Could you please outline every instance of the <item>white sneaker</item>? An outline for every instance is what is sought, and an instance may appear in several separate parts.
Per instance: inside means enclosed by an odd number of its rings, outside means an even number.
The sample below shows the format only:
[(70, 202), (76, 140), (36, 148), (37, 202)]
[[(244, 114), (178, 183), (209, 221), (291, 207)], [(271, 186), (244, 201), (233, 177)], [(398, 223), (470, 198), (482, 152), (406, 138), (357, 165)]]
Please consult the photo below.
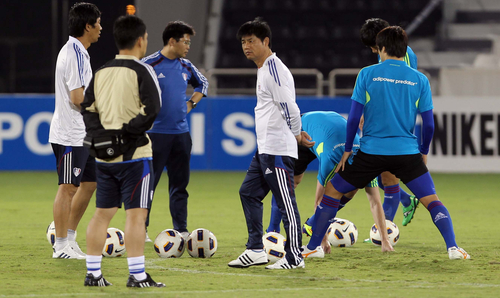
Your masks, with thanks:
[(307, 246), (303, 246), (302, 257), (305, 258), (324, 258), (324, 251), (322, 247), (320, 246), (318, 246), (313, 250), (308, 249)]
[(305, 266), (304, 259), (302, 259), (300, 263), (297, 265), (290, 265), (285, 257), (275, 263), (271, 265), (266, 266), (265, 268), (268, 269), (290, 269), (305, 268)]
[(463, 249), (459, 247), (451, 247), (448, 249), (449, 259), (453, 260), (458, 259), (462, 259), (462, 260), (471, 258), (469, 254)]
[(182, 237), (186, 242), (190, 234), (189, 232), (182, 232), (180, 233)]
[(153, 242), (149, 237), (147, 231), (145, 237), (145, 242), (148, 243), (149, 242)]
[(84, 257), (86, 257), (86, 255), (80, 248), (77, 242), (75, 241), (68, 241), (69, 244), (74, 251), (78, 254)]
[(230, 262), (228, 264), (229, 267), (240, 268), (245, 268), (251, 266), (267, 264), (269, 262), (267, 256), (267, 255), (263, 249), (259, 250), (246, 249), (237, 259)]
[(55, 251), (54, 249), (53, 255), (52, 257), (56, 259), (58, 258), (65, 259), (87, 259), (85, 258), (87, 257), (79, 255), (69, 244), (62, 249), (58, 251)]

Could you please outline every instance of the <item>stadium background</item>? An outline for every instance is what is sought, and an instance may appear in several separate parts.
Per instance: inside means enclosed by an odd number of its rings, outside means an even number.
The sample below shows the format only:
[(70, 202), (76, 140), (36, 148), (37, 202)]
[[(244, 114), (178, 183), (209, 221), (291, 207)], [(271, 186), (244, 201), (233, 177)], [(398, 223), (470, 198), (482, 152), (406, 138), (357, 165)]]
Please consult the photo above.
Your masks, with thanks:
[[(94, 71), (117, 53), (111, 33), (113, 21), (125, 13), (127, 5), (135, 5), (138, 14), (148, 25), (149, 41), (148, 54), (162, 48), (161, 32), (168, 21), (180, 19), (192, 24), (197, 32), (188, 57), (210, 80), (210, 94), (189, 117), (193, 139), (192, 168), (196, 170), (245, 170), (256, 148), (253, 117), (255, 78), (255, 66), (244, 58), (235, 34), (241, 24), (260, 15), (268, 21), (273, 32), (273, 49), (290, 69), (302, 69), (295, 72), (299, 108), (304, 112), (312, 110), (334, 110), (343, 114), (348, 112), (350, 91), (354, 84), (355, 75), (360, 68), (377, 62), (376, 57), (359, 41), (359, 29), (366, 18), (379, 17), (407, 29), (410, 34), (410, 44), (419, 59), (419, 69), (430, 77), (434, 95), (436, 131), (431, 148), (430, 170), (444, 172), (500, 172), (500, 47), (500, 0), (370, 0), (315, 0), (307, 1), (291, 0), (275, 1), (253, 0), (244, 1), (216, 0), (163, 0), (109, 1), (91, 1), (101, 9), (103, 30), (100, 40), (88, 49)], [(55, 161), (50, 146), (47, 142), (49, 125), (53, 110), (54, 66), (58, 51), (67, 39), (67, 12), (76, 1), (61, 0), (43, 1), (22, 1), (4, 0), (0, 6), (0, 19), (4, 29), (0, 34), (0, 54), (3, 59), (0, 67), (0, 170), (53, 170)]]

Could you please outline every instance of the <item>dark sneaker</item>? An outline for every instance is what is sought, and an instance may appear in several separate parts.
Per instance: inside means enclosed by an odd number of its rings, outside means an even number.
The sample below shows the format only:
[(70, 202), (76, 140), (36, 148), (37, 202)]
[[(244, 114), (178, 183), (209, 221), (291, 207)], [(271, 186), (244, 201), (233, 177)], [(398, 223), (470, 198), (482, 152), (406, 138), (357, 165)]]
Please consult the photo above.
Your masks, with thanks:
[(147, 272), (146, 274), (147, 276), (145, 280), (139, 281), (132, 275), (130, 275), (126, 285), (128, 287), (137, 287), (141, 288), (150, 287), (165, 287), (165, 284), (158, 282), (158, 283), (153, 280)]
[(106, 280), (105, 280), (101, 273), (101, 275), (98, 277), (94, 277), (93, 274), (89, 273), (86, 276), (84, 283), (84, 286), (90, 286), (103, 287), (110, 286), (113, 285)]
[(402, 225), (405, 226), (410, 223), (413, 218), (417, 207), (419, 203), (419, 201), (416, 197), (412, 195), (410, 198), (411, 204), (407, 207), (403, 207), (403, 214), (404, 216), (403, 220)]

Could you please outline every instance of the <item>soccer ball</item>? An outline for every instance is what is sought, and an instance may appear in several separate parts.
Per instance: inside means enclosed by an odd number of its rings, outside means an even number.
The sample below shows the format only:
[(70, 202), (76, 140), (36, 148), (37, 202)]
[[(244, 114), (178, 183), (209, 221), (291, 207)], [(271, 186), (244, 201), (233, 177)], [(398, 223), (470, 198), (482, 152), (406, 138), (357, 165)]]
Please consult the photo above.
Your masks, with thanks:
[[(391, 241), (392, 247), (396, 245), (399, 239), (400, 235), (400, 233), (399, 229), (396, 224), (391, 221), (387, 220), (386, 221), (386, 226), (389, 239), (390, 243)], [(370, 233), (370, 238), (373, 244), (379, 246), (381, 246), (381, 237), (379, 231), (375, 223), (371, 228)]]
[(353, 246), (356, 242), (358, 238), (358, 231), (355, 225), (351, 221), (339, 218), (335, 218), (335, 222), (330, 225), (327, 231), (328, 236), (328, 240), (331, 245), (335, 247), (349, 247)]
[(267, 257), (270, 263), (274, 263), (283, 258), (286, 253), (284, 247), (286, 243), (286, 240), (284, 236), (278, 233), (274, 232), (269, 232), (263, 236), (262, 241), (263, 239), (264, 249), (267, 255)]
[(116, 228), (107, 228), (107, 236), (105, 244), (103, 250), (102, 255), (106, 257), (119, 257), (123, 255), (126, 251), (125, 245), (124, 232)]
[(188, 237), (187, 242), (187, 251), (191, 257), (200, 258), (208, 258), (212, 257), (215, 253), (217, 249), (217, 240), (214, 234), (210, 231), (206, 229), (200, 228), (199, 229), (193, 230)]
[(50, 225), (47, 227), (46, 234), (48, 242), (50, 243), (52, 247), (55, 245), (56, 238), (56, 234), (54, 221), (52, 221)]
[(166, 258), (176, 258), (181, 257), (184, 252), (185, 248), (185, 242), (182, 236), (178, 231), (171, 229), (166, 229), (159, 233), (154, 242), (154, 248), (159, 257)]

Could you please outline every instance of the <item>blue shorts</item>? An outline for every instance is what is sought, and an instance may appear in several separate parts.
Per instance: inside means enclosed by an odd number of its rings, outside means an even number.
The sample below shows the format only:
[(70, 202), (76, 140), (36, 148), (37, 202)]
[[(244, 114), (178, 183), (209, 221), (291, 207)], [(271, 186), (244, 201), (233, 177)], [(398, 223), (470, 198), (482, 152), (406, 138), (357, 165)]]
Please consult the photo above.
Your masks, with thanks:
[(56, 160), (57, 171), (59, 179), (59, 184), (72, 184), (76, 186), (79, 186), (81, 182), (96, 182), (96, 165), (95, 158), (89, 155), (88, 149), (82, 146), (82, 147), (67, 146), (51, 143)]
[(136, 208), (150, 209), (153, 196), (153, 187), (152, 158), (128, 161), (119, 163), (113, 163), (97, 162), (97, 180), (96, 203), (96, 208), (112, 208), (116, 207), (121, 208), (122, 202), (126, 210)]

